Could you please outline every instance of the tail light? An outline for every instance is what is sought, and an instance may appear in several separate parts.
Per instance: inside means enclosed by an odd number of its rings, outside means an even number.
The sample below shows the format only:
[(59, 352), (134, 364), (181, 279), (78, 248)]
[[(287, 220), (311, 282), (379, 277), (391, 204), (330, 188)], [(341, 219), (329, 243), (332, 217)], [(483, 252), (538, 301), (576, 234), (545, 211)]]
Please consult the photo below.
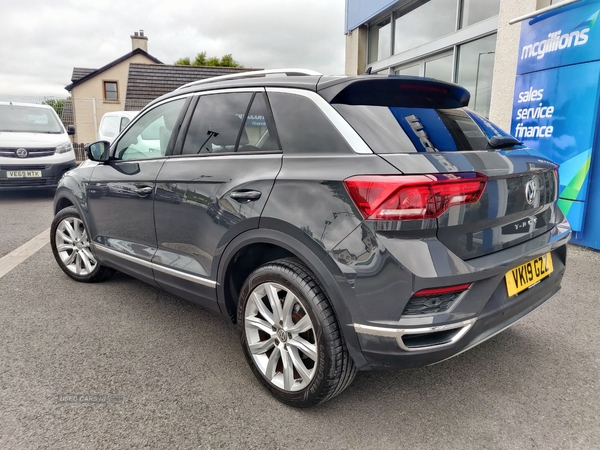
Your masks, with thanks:
[(395, 176), (390, 175), (358, 176), (349, 178), (344, 181), (345, 186), (351, 198), (365, 219), (376, 220), (414, 220), (436, 218), (453, 206), (477, 202), (481, 196), (486, 184), (487, 177), (478, 173), (454, 173), (451, 174), (405, 175)]
[(420, 290), (414, 294), (410, 299), (402, 313), (403, 316), (420, 315), (435, 314), (448, 311), (465, 291), (471, 286), (471, 283), (465, 283), (465, 284)]
[(462, 292), (468, 289), (471, 285), (471, 283), (465, 283), (465, 284), (435, 288), (421, 290), (417, 292), (412, 296), (416, 297), (420, 297), (440, 295), (449, 294), (453, 294)]

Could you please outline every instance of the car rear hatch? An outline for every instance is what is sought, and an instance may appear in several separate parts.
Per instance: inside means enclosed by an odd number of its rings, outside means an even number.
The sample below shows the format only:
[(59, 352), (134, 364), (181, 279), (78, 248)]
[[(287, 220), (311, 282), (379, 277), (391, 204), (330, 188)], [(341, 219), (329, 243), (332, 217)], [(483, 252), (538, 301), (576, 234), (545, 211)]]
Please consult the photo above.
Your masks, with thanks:
[[(337, 82), (326, 84), (320, 92), (357, 131), (374, 152), (398, 169), (403, 175), (386, 178), (360, 177), (350, 181), (357, 188), (348, 188), (355, 201), (366, 203), (369, 195), (379, 203), (379, 220), (437, 220), (437, 238), (453, 252), (465, 260), (489, 254), (521, 243), (552, 229), (561, 218), (557, 210), (557, 173), (555, 164), (532, 155), (516, 141), (486, 119), (465, 108), (469, 100), (468, 92), (456, 85), (420, 78), (371, 76), (359, 78), (351, 82)], [(376, 219), (375, 209), (361, 210), (365, 218)], [(382, 192), (394, 199), (383, 202), (373, 191)]]

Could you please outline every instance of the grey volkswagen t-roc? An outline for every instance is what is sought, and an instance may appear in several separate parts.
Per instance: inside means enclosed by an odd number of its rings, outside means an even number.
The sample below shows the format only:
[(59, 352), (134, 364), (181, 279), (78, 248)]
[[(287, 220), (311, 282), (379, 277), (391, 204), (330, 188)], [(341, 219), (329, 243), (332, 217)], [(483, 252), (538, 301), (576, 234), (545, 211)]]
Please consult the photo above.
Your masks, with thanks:
[(545, 302), (559, 290), (565, 267), (570, 226), (557, 206), (558, 168), (467, 107), (470, 93), (456, 85), (425, 78), (390, 76), (330, 77), (296, 69), (221, 77), (189, 84), (150, 103), (112, 143), (98, 142), (87, 146), (88, 161), (63, 177), (56, 193), (51, 234), (52, 250), (61, 269), (75, 281), (96, 282), (119, 270), (226, 316), (238, 326), (244, 355), (257, 378), (278, 400), (300, 408), (315, 405), (340, 393), (351, 383), (357, 370), (422, 366), (447, 359), (500, 332)]

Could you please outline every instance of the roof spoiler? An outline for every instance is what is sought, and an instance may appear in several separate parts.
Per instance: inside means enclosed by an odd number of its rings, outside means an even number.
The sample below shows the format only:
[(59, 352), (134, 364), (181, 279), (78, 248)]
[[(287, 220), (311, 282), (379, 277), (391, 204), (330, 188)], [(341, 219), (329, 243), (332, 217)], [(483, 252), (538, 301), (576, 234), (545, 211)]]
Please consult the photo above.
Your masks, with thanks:
[(468, 105), (470, 100), (470, 93), (464, 88), (452, 83), (444, 82), (429, 78), (392, 75), (365, 75), (329, 82), (319, 83), (318, 93), (330, 103), (334, 104), (363, 105), (397, 107), (420, 107), (442, 109), (464, 107)]

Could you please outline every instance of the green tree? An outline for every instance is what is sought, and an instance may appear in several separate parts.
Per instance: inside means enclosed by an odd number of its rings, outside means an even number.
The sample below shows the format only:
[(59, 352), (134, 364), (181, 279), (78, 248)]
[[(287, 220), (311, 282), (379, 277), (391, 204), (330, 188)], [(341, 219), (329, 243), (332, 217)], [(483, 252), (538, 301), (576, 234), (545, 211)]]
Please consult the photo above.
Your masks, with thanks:
[(181, 65), (190, 66), (191, 64), (190, 58), (188, 57), (184, 57), (186, 58), (181, 58), (174, 63), (176, 65)]
[(194, 64), (196, 66), (206, 66), (206, 62), (207, 58), (206, 56), (206, 52), (200, 52), (202, 53), (198, 53), (195, 59)]
[(48, 99), (43, 102), (43, 103), (52, 107), (60, 118), (62, 118), (63, 110), (64, 112), (65, 103), (66, 99)]
[(228, 54), (224, 55), (220, 58), (214, 56), (208, 57), (205, 51), (198, 53), (193, 63), (189, 57), (184, 57), (177, 60), (174, 64), (177, 65), (208, 66), (229, 67), (244, 67), (232, 58), (232, 54)]

